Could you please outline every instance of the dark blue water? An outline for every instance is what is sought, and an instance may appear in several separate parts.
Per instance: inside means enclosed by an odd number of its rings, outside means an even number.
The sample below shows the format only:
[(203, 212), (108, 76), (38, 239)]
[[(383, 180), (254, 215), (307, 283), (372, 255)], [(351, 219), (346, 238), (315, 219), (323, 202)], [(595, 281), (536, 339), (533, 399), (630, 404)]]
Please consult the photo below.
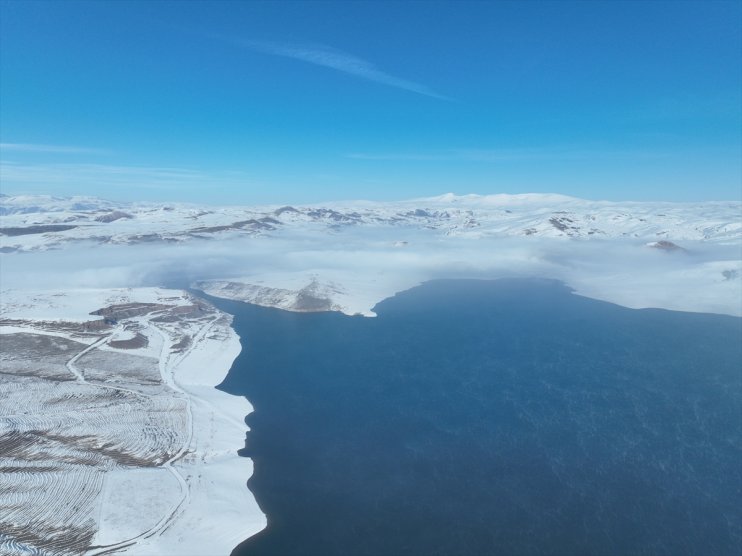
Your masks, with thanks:
[(238, 545), (234, 554), (669, 554), (729, 555), (742, 552), (742, 318), (652, 310), (633, 310), (576, 296), (555, 281), (501, 281), (434, 281), (386, 300), (375, 307), (379, 318), (350, 317), (335, 313), (300, 314), (213, 299), (217, 306), (235, 315), (234, 325), (245, 348), (220, 388), (247, 397), (255, 407), (243, 455), (253, 458), (256, 472), (248, 484), (268, 518), (268, 529)]

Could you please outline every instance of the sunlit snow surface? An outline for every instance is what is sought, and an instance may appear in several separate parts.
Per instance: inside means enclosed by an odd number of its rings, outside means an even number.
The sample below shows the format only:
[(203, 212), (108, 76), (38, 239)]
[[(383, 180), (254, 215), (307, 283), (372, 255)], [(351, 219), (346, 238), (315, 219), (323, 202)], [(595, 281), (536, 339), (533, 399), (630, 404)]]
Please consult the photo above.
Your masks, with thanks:
[[(212, 295), (297, 311), (333, 310), (372, 316), (372, 307), (383, 299), (432, 278), (542, 277), (560, 279), (580, 294), (635, 308), (648, 307), (742, 315), (742, 203), (608, 203), (537, 194), (531, 195), (445, 196), (392, 203), (352, 202), (308, 206), (214, 207), (173, 204), (123, 204), (91, 198), (0, 197), (0, 291), (3, 388), (0, 442), (12, 442), (2, 453), (3, 465), (15, 472), (2, 474), (2, 549), (18, 551), (47, 546), (61, 553), (112, 545), (135, 553), (204, 553), (224, 553), (264, 526), (264, 517), (244, 487), (251, 470), (249, 461), (234, 454), (242, 444), (249, 404), (215, 389), (239, 352), (239, 342), (225, 315), (208, 307), (203, 315), (181, 315), (178, 308), (198, 303), (181, 290), (193, 285)], [(155, 304), (152, 310), (91, 330), (81, 330), (80, 322), (103, 319), (89, 312), (124, 303)], [(80, 502), (61, 512), (46, 503), (48, 497)], [(127, 444), (126, 434), (139, 438), (152, 432), (152, 445)], [(121, 399), (101, 399), (101, 393), (118, 384)], [(81, 408), (104, 406), (107, 426), (101, 425), (102, 411), (81, 412)], [(44, 348), (43, 359), (34, 350), (34, 341)]]

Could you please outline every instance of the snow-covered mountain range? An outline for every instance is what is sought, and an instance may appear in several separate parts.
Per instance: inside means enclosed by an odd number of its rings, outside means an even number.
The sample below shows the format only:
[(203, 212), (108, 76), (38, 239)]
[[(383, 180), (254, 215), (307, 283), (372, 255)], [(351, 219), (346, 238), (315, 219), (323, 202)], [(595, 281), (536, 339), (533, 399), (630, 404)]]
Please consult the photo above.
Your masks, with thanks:
[(487, 195), (446, 195), (436, 197), (394, 202), (339, 202), (302, 206), (210, 207), (183, 204), (119, 203), (89, 197), (7, 196), (0, 197), (0, 248), (5, 252), (57, 248), (68, 242), (91, 241), (104, 244), (121, 244), (163, 242), (175, 243), (240, 236), (279, 236), (287, 231), (301, 230), (334, 233), (350, 227), (428, 230), (438, 235), (477, 238), (491, 237), (634, 238), (675, 241), (694, 240), (721, 242), (737, 241), (742, 237), (742, 202), (675, 203), (655, 202), (614, 202), (590, 201), (554, 194)]

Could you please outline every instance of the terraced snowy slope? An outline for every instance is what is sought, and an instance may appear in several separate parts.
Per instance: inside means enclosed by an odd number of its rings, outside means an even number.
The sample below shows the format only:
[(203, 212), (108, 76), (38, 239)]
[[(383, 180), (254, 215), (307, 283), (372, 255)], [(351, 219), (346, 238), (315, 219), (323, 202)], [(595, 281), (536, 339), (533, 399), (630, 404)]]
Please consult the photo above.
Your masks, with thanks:
[[(227, 553), (236, 543), (263, 528), (265, 520), (243, 485), (251, 473), (250, 461), (235, 455), (246, 431), (242, 418), (251, 410), (248, 403), (214, 389), (239, 351), (239, 342), (229, 326), (231, 320), (211, 307), (178, 291), (155, 289), (19, 292), (3, 293), (0, 326), (0, 471), (0, 554), (98, 554), (117, 549), (144, 554), (165, 551), (182, 554)], [(106, 316), (86, 314), (94, 311)]]

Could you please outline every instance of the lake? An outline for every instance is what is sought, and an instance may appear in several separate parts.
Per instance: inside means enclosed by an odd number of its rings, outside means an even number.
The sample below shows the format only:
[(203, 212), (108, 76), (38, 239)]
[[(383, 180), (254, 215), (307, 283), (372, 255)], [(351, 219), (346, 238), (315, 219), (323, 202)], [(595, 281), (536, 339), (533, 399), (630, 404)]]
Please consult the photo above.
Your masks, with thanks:
[(235, 548), (234, 555), (305, 554), (669, 554), (741, 554), (742, 543), (742, 319), (729, 316), (631, 309), (578, 296), (558, 282), (541, 280), (450, 280), (429, 282), (377, 304), (377, 318), (352, 317), (337, 313), (294, 313), (209, 297), (217, 307), (234, 315), (234, 325), (244, 347), (220, 389), (247, 397), (256, 410), (247, 420), (251, 430), (240, 453), (254, 459), (255, 472), (248, 485), (268, 518), (268, 528)]

